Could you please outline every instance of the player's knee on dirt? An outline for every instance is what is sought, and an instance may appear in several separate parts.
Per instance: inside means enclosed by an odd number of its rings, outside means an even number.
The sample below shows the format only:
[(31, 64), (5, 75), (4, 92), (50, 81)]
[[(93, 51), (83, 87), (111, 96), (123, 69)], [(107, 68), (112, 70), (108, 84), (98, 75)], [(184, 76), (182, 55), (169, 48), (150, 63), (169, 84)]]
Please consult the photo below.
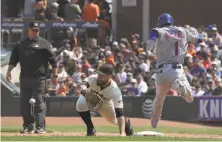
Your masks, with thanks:
[(84, 96), (80, 96), (78, 100), (77, 101), (76, 106), (76, 110), (79, 112), (84, 112), (89, 111), (89, 109)]

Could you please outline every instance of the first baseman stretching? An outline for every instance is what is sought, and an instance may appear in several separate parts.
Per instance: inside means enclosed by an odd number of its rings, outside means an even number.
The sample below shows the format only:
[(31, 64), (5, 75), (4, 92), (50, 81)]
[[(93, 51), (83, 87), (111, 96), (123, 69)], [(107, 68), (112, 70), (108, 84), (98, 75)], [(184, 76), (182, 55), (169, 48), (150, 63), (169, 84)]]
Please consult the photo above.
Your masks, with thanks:
[(128, 120), (124, 118), (123, 109), (123, 104), (122, 95), (120, 90), (116, 82), (111, 79), (113, 74), (114, 69), (113, 69), (112, 65), (106, 64), (105, 64), (101, 66), (97, 72), (99, 74), (92, 75), (85, 79), (83, 83), (79, 84), (78, 90), (79, 98), (76, 104), (76, 108), (80, 116), (86, 125), (87, 127), (87, 136), (95, 136), (96, 132), (93, 124), (91, 118), (90, 111), (96, 111), (108, 121), (113, 124), (119, 126), (120, 136), (132, 135), (133, 133), (132, 129)]

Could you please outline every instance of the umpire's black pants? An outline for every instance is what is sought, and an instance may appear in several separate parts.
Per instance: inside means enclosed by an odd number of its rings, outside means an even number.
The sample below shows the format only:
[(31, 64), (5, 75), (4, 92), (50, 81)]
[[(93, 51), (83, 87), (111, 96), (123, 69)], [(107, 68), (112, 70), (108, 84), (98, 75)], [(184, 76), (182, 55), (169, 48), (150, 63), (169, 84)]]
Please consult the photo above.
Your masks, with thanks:
[[(21, 75), (20, 76), (20, 95), (21, 107), (21, 111), (23, 119), (23, 127), (26, 128), (34, 128), (34, 123), (35, 121), (36, 128), (41, 128), (45, 129), (45, 117), (46, 111), (45, 96), (45, 92), (46, 78), (44, 77), (25, 77)], [(31, 106), (29, 103), (29, 101), (32, 97), (36, 100), (34, 109), (35, 119), (31, 114)]]

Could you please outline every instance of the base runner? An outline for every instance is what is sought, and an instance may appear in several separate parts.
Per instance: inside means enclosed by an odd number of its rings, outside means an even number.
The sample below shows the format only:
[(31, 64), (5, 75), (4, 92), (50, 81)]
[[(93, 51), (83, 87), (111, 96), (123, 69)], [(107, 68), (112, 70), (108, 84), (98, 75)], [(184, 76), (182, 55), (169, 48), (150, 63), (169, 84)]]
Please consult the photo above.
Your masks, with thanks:
[(87, 127), (87, 136), (95, 136), (96, 132), (93, 124), (91, 118), (90, 111), (95, 111), (97, 112), (109, 122), (115, 125), (118, 125), (119, 127), (120, 136), (128, 136), (133, 135), (133, 130), (131, 126), (130, 122), (128, 118), (124, 118), (123, 109), (123, 104), (122, 95), (120, 90), (115, 81), (111, 80), (114, 68), (112, 66), (108, 64), (103, 64), (99, 69), (95, 75), (90, 76), (83, 81), (83, 83), (79, 84), (78, 85), (77, 93), (80, 95), (78, 100), (76, 104), (76, 108), (80, 116), (86, 125)]
[(156, 60), (157, 62), (156, 64), (157, 72), (155, 76), (156, 96), (154, 100), (152, 112), (151, 122), (152, 128), (156, 128), (161, 117), (162, 109), (165, 98), (170, 88), (171, 88), (177, 91), (179, 95), (183, 96), (185, 100), (190, 104), (193, 100), (192, 94), (191, 92), (191, 88), (184, 72), (183, 67), (184, 57), (186, 56), (187, 50), (188, 42), (196, 43), (199, 39), (199, 34), (197, 30), (193, 27), (185, 28), (181, 27), (173, 26), (173, 19), (171, 15), (167, 14), (162, 14), (158, 19), (158, 27), (153, 29), (150, 34), (150, 36), (147, 45), (147, 52), (149, 59), (153, 61)]

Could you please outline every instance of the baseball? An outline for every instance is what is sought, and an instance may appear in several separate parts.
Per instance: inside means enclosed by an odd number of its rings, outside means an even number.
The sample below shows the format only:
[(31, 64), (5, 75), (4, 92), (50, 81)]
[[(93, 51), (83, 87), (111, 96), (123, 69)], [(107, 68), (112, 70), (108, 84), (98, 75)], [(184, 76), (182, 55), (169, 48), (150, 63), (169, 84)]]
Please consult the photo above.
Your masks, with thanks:
[(30, 104), (34, 104), (36, 102), (34, 98), (31, 98), (29, 101)]

